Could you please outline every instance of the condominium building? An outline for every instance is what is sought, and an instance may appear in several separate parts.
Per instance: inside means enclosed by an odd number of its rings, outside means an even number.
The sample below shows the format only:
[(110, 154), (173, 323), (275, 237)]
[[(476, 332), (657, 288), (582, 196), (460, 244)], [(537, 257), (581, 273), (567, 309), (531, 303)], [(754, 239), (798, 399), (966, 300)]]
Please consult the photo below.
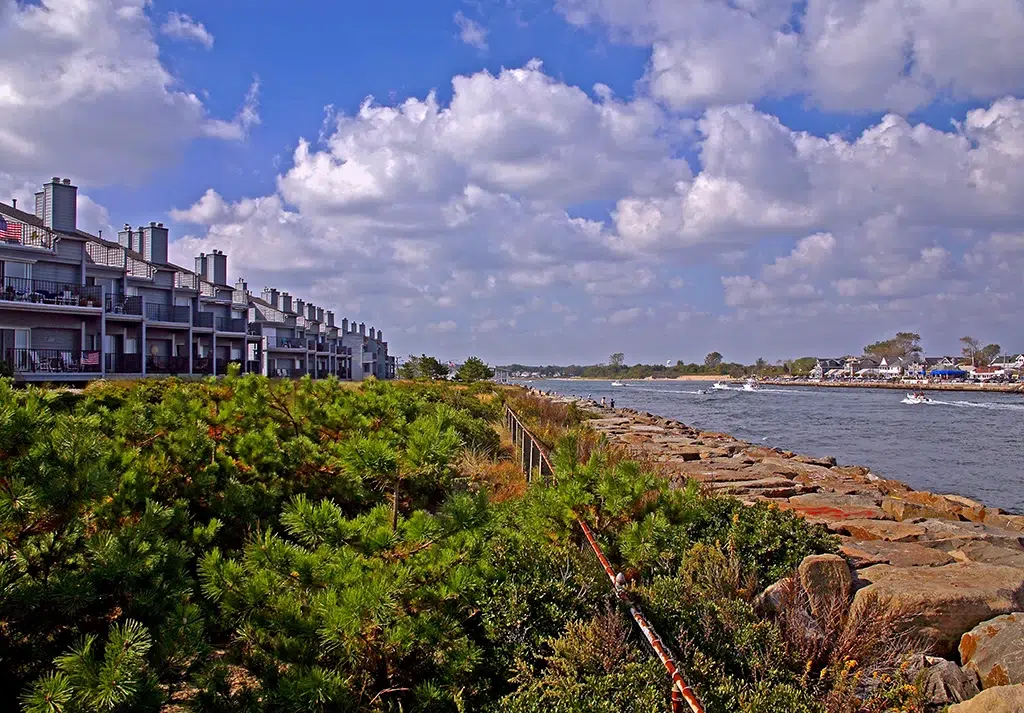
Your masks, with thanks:
[(114, 241), (77, 229), (77, 189), (69, 179), (54, 178), (36, 196), (33, 214), (0, 202), (0, 356), (19, 381), (85, 381), (97, 378), (138, 378), (159, 375), (223, 375), (233, 363), (244, 373), (259, 373), (270, 377), (335, 376), (342, 379), (395, 378), (395, 363), (379, 330), (344, 319), (337, 325), (334, 312), (269, 287), (255, 296), (244, 280), (228, 283), (227, 255), (218, 250), (197, 256), (192, 270), (168, 262), (168, 229), (158, 222), (136, 228), (126, 225)]

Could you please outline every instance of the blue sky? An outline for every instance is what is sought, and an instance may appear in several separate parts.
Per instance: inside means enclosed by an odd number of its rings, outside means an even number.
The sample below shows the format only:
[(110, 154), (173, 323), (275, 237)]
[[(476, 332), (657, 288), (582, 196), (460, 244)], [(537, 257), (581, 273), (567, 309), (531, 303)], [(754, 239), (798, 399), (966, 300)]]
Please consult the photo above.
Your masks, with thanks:
[(493, 361), (598, 361), (623, 350), (629, 361), (699, 360), (712, 349), (738, 360), (852, 352), (897, 330), (919, 330), (929, 351), (954, 351), (963, 332), (1018, 350), (1024, 259), (1024, 182), (1017, 167), (1024, 150), (1024, 63), (1017, 50), (1024, 37), (1024, 10), (1016, 0), (994, 0), (978, 7), (906, 0), (526, 0), (280, 4), (143, 0), (0, 0), (0, 104), (9, 122), (0, 128), (0, 189), (25, 200), (50, 175), (71, 176), (81, 188), (81, 222), (94, 229), (159, 220), (171, 224), (174, 257), (187, 265), (198, 250), (225, 249), (232, 277), (287, 289), (385, 330), (394, 353), (429, 352), (458, 360), (473, 352)]

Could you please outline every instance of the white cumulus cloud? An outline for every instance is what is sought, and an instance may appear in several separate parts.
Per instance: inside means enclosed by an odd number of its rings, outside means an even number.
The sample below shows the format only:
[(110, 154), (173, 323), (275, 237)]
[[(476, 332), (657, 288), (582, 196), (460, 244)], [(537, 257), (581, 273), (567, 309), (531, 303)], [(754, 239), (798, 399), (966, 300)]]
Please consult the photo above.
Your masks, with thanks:
[(196, 42), (209, 50), (214, 46), (214, 37), (201, 22), (197, 22), (186, 13), (170, 12), (160, 29), (161, 33), (177, 39)]

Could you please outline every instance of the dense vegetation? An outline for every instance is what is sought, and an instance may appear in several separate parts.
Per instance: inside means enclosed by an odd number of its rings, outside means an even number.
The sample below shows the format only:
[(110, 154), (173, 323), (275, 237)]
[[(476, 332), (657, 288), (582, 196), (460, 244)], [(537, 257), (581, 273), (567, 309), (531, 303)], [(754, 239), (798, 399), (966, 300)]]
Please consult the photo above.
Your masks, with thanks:
[[(230, 377), (220, 380), (95, 384), (81, 394), (41, 389), (18, 390), (0, 379), (0, 691), (0, 710), (39, 712), (144, 711), (499, 711), (509, 713), (665, 710), (669, 693), (667, 678), (614, 601), (607, 580), (581, 539), (574, 518), (586, 517), (618, 567), (631, 571), (632, 587), (712, 711), (849, 711), (850, 651), (821, 645), (810, 659), (785, 624), (756, 616), (751, 599), (761, 586), (790, 571), (805, 555), (834, 545), (823, 531), (765, 505), (750, 507), (704, 494), (694, 485), (680, 490), (583, 433), (563, 435), (555, 456), (557, 483), (524, 486), (495, 430), (505, 394), (487, 386), (370, 383), (356, 389), (334, 381), (272, 382), (260, 376)], [(580, 415), (522, 408), (554, 438)]]

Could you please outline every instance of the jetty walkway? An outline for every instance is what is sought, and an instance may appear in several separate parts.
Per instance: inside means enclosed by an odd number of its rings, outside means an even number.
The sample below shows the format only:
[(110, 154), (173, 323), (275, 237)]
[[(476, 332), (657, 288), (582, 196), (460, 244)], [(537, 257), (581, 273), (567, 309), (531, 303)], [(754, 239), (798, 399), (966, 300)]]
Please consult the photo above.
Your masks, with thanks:
[(916, 491), (904, 483), (879, 476), (862, 466), (837, 464), (834, 458), (815, 458), (752, 444), (723, 433), (702, 431), (679, 422), (630, 409), (594, 409), (596, 417), (587, 424), (637, 456), (658, 463), (663, 474), (682, 486), (688, 478), (702, 483), (711, 491), (747, 502), (767, 501), (826, 527), (841, 538), (840, 557), (831, 556), (846, 573), (837, 580), (847, 583), (850, 606), (875, 595), (915, 614), (914, 626), (937, 656), (928, 658), (929, 693), (952, 704), (970, 698), (982, 688), (984, 693), (950, 709), (959, 713), (990, 710), (994, 700), (1005, 694), (1014, 700), (1006, 710), (1024, 710), (1024, 568), (1024, 515), (1010, 514), (964, 497)]

